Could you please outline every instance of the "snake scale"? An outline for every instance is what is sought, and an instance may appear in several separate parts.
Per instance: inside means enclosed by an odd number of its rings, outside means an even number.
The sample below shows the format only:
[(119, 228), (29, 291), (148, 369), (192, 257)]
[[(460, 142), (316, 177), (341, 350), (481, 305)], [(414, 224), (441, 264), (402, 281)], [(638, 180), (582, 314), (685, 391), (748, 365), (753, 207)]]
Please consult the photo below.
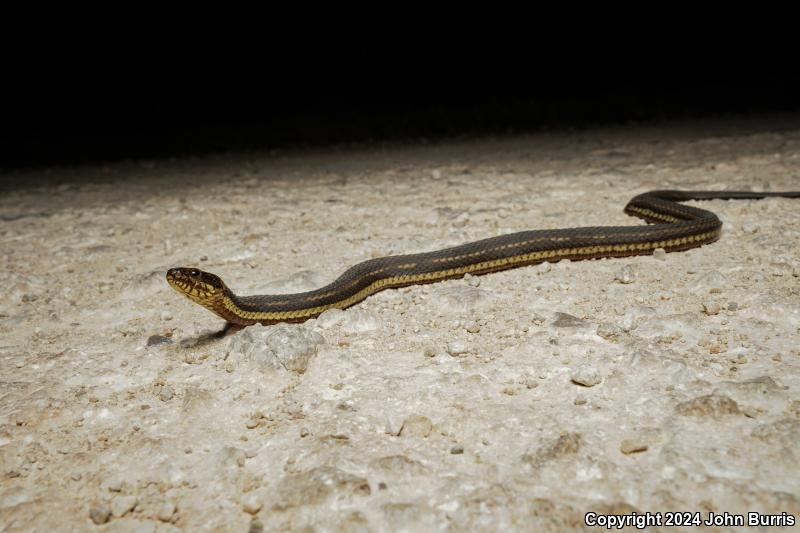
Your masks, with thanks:
[(454, 247), (431, 252), (383, 257), (364, 261), (348, 269), (333, 282), (313, 291), (294, 294), (238, 296), (216, 275), (191, 267), (171, 268), (166, 275), (168, 283), (179, 292), (227, 321), (219, 336), (258, 323), (266, 325), (282, 322), (301, 322), (315, 317), (331, 308), (345, 309), (384, 289), (435, 282), (471, 274), (476, 275), (545, 262), (554, 262), (564, 259), (577, 260), (652, 254), (654, 250), (661, 248), (668, 252), (682, 251), (714, 242), (720, 237), (722, 222), (712, 211), (679, 203), (692, 200), (733, 199), (760, 199), (768, 197), (800, 198), (800, 192), (697, 191), (657, 190), (635, 196), (624, 209), (627, 214), (643, 219), (651, 225), (640, 226), (608, 226), (524, 231), (480, 240)]

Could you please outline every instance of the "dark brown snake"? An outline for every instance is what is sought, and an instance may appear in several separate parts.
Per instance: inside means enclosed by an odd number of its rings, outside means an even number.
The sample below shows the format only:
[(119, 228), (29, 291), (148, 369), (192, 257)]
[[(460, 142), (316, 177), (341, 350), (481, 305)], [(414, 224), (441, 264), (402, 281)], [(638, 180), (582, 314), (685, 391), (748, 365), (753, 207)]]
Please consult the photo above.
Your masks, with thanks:
[(648, 192), (634, 197), (624, 209), (627, 214), (638, 217), (655, 225), (637, 226), (608, 226), (526, 231), (494, 237), (432, 252), (384, 257), (364, 261), (348, 269), (332, 283), (315, 290), (297, 294), (238, 296), (217, 276), (194, 268), (172, 268), (167, 273), (167, 280), (174, 289), (228, 321), (220, 335), (257, 323), (267, 325), (282, 322), (303, 322), (331, 308), (345, 309), (384, 289), (420, 284), (461, 277), (468, 273), (476, 275), (545, 262), (556, 262), (564, 259), (577, 260), (652, 254), (654, 250), (661, 248), (668, 252), (681, 251), (717, 241), (723, 224), (712, 211), (677, 203), (689, 200), (733, 199), (759, 199), (767, 197), (800, 198), (800, 192), (696, 191), (662, 190)]

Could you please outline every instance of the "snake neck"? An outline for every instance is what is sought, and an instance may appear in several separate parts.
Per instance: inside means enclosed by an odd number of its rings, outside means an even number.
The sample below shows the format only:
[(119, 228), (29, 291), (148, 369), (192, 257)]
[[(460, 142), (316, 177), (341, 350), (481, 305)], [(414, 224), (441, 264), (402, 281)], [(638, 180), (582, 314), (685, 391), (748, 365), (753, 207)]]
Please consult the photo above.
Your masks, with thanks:
[(223, 291), (215, 297), (214, 301), (207, 308), (230, 323), (237, 325), (246, 326), (255, 324), (258, 321), (249, 319), (243, 317), (238, 305), (236, 296), (229, 288), (225, 287)]

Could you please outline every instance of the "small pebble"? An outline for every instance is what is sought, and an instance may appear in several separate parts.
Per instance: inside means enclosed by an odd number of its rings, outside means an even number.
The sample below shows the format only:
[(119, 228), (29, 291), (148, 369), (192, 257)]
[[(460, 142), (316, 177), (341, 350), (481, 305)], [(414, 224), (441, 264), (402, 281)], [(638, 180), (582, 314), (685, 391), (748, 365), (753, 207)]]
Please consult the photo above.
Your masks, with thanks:
[(539, 264), (536, 268), (538, 273), (541, 274), (550, 272), (552, 270), (552, 266), (549, 262), (544, 262)]
[(398, 434), (403, 437), (421, 437), (425, 438), (429, 436), (432, 431), (432, 423), (430, 419), (421, 415), (412, 415), (405, 420)]
[(122, 478), (118, 477), (113, 477), (108, 479), (104, 484), (107, 489), (112, 492), (121, 492), (123, 487), (123, 482)]
[(656, 248), (653, 252), (653, 257), (658, 260), (662, 261), (666, 259), (666, 253), (665, 249), (661, 248)]
[(736, 355), (730, 359), (730, 362), (736, 364), (744, 364), (748, 362), (747, 358), (743, 353), (742, 355), (741, 353)]
[(741, 228), (744, 233), (748, 233), (751, 234), (756, 233), (759, 229), (760, 228), (756, 225), (751, 223), (743, 223), (741, 227)]
[(574, 405), (585, 405), (587, 402), (586, 398), (581, 396), (579, 396), (574, 399)]
[(729, 302), (727, 306), (727, 309), (730, 311), (736, 311), (739, 307), (737, 302)]
[(719, 314), (721, 309), (719, 303), (715, 301), (706, 301), (702, 303), (703, 310), (705, 314), (710, 316)]
[(399, 436), (401, 431), (403, 427), (403, 421), (397, 417), (392, 415), (388, 415), (386, 420), (385, 429), (385, 433), (395, 436)]
[(472, 321), (467, 324), (465, 328), (467, 332), (472, 333), (477, 333), (481, 331), (480, 325), (476, 322)]
[(258, 497), (254, 494), (250, 494), (245, 497), (243, 504), (243, 510), (249, 514), (254, 515), (260, 511), (262, 507), (262, 503)]
[(158, 396), (160, 400), (166, 402), (172, 399), (175, 394), (173, 389), (169, 385), (165, 385), (161, 387), (159, 393), (158, 391)]
[(634, 282), (636, 277), (633, 269), (631, 265), (626, 265), (618, 270), (615, 275), (615, 280), (621, 283), (625, 284), (629, 284)]
[(599, 325), (596, 331), (597, 335), (606, 340), (612, 342), (616, 341), (623, 333), (622, 328), (614, 324), (604, 322)]
[(264, 531), (264, 526), (262, 522), (258, 519), (254, 517), (252, 521), (251, 521), (248, 533), (263, 533)]
[(171, 313), (167, 311), (162, 311), (161, 316), (160, 314), (161, 320), (167, 321), (172, 320), (173, 317)]
[(342, 310), (334, 308), (325, 311), (317, 317), (316, 326), (322, 329), (329, 329), (340, 324), (344, 320), (345, 314)]
[(103, 505), (99, 505), (91, 508), (89, 512), (90, 518), (94, 524), (99, 525), (104, 524), (108, 522), (111, 516), (111, 510), (107, 507)]
[[(272, 356), (280, 362), (280, 366), (287, 370), (301, 374), (305, 372), (310, 361), (316, 354), (320, 345), (324, 344), (324, 338), (319, 334), (306, 329), (283, 324), (267, 330), (263, 325), (261, 332), (266, 339), (265, 346), (272, 352)], [(354, 320), (367, 313), (356, 313), (348, 316)], [(260, 343), (255, 341), (254, 345), (260, 347)]]
[(208, 358), (208, 354), (199, 354), (195, 352), (191, 351), (186, 351), (183, 355), (183, 361), (187, 364), (202, 364), (203, 360)]
[(303, 438), (307, 437), (310, 433), (308, 429), (304, 427), (300, 429), (299, 434), (301, 438)]
[(624, 454), (628, 455), (634, 453), (643, 452), (648, 449), (648, 445), (645, 443), (638, 440), (625, 439), (621, 442), (620, 447), (620, 451)]
[(111, 503), (111, 512), (113, 516), (119, 518), (132, 511), (136, 506), (138, 502), (136, 496), (130, 495), (119, 495), (114, 498)]
[(461, 445), (455, 445), (450, 449), (450, 453), (454, 455), (459, 455), (464, 453), (464, 447)]
[(455, 340), (448, 343), (447, 348), (447, 353), (454, 357), (462, 355), (468, 353), (469, 349), (465, 343), (459, 340)]
[(632, 331), (637, 328), (637, 318), (635, 313), (631, 312), (626, 312), (622, 317), (617, 323), (617, 325), (623, 332), (628, 333)]
[(164, 502), (159, 508), (157, 515), (157, 517), (160, 521), (167, 522), (171, 522), (176, 511), (176, 506), (171, 502)]
[(571, 378), (571, 382), (587, 387), (591, 387), (599, 384), (602, 380), (599, 372), (597, 368), (590, 366), (583, 366), (573, 371)]
[(431, 358), (436, 356), (436, 351), (434, 347), (430, 346), (425, 346), (423, 349), (423, 354), (425, 357), (429, 357)]

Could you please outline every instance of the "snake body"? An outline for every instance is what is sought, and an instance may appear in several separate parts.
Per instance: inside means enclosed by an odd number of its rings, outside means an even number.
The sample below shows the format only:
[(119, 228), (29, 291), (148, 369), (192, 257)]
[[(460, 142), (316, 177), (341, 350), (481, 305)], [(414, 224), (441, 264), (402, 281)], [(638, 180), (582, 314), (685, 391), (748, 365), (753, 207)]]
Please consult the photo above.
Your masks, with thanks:
[(687, 250), (717, 241), (723, 224), (712, 211), (679, 203), (690, 200), (733, 199), (759, 199), (767, 197), (800, 198), (800, 192), (698, 191), (659, 190), (637, 195), (627, 205), (624, 212), (653, 224), (642, 226), (608, 226), (524, 231), (490, 238), (432, 252), (382, 257), (361, 262), (350, 268), (330, 284), (312, 291), (294, 294), (243, 296), (236, 295), (218, 276), (192, 267), (172, 268), (167, 273), (167, 281), (175, 289), (227, 321), (227, 325), (221, 334), (257, 323), (267, 325), (282, 322), (304, 322), (331, 308), (345, 309), (384, 289), (435, 282), (471, 274), (476, 275), (545, 262), (556, 262), (564, 259), (577, 260), (652, 254), (654, 250), (661, 248), (668, 252)]

